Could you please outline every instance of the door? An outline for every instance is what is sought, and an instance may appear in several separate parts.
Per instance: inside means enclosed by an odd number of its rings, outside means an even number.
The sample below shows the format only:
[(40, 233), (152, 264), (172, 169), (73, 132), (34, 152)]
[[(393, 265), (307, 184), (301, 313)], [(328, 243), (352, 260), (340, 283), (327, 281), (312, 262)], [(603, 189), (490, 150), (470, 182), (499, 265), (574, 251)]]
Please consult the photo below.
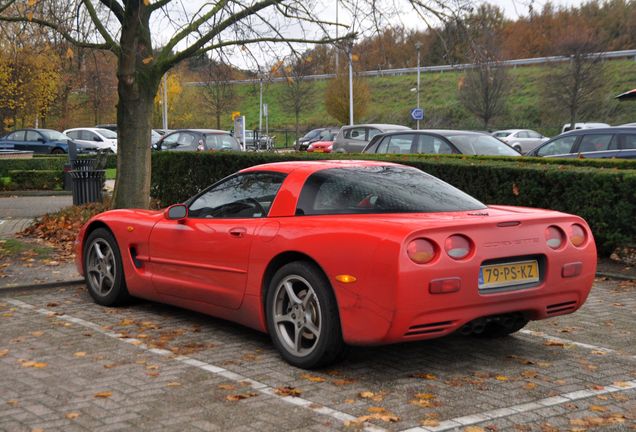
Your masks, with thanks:
[(21, 130), (17, 131), (11, 133), (5, 137), (0, 145), (0, 148), (8, 150), (14, 150), (16, 143), (23, 143), (25, 131)]
[(349, 129), (344, 132), (344, 150), (349, 153), (360, 152), (362, 151), (368, 142), (367, 137), (367, 127), (355, 127), (350, 129)]
[(32, 151), (35, 153), (46, 154), (50, 152), (49, 146), (45, 137), (38, 132), (33, 130), (25, 130), (25, 140), (21, 143), (16, 143), (15, 148), (17, 150)]
[(180, 221), (164, 219), (156, 224), (150, 235), (150, 267), (154, 287), (161, 294), (233, 309), (240, 307), (245, 292), (251, 245), (258, 227), (265, 223), (267, 214), (284, 178), (282, 174), (263, 172), (239, 174), (214, 185), (195, 198), (189, 205), (189, 215)]

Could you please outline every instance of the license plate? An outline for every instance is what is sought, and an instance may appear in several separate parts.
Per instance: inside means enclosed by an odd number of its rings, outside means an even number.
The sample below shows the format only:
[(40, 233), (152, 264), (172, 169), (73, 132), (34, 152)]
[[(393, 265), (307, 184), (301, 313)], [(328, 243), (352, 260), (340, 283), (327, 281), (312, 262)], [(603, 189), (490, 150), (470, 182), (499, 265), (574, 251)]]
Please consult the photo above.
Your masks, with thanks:
[(539, 275), (538, 264), (536, 260), (529, 260), (520, 262), (496, 264), (481, 266), (480, 268), (478, 286), (480, 290), (532, 283), (539, 281)]

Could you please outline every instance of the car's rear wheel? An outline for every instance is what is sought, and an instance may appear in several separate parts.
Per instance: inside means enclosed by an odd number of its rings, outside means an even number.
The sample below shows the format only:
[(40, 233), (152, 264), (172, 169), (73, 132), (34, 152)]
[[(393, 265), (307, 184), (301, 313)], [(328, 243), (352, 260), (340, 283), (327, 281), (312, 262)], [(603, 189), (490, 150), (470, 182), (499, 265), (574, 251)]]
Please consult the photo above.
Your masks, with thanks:
[(522, 149), (520, 145), (519, 144), (515, 144), (511, 147), (520, 153), (522, 153)]
[(344, 351), (345, 346), (342, 338), (337, 304), (329, 282), (317, 266), (307, 262), (299, 261), (286, 264), (276, 272), (269, 286), (266, 299), (266, 311), (269, 333), (281, 356), (289, 363), (298, 367), (307, 369), (325, 366), (339, 359)]
[(104, 228), (98, 228), (91, 232), (85, 242), (83, 257), (85, 278), (89, 293), (96, 303), (107, 306), (116, 306), (125, 303), (130, 297), (126, 285), (120, 251), (116, 241), (111, 232)]
[(55, 154), (57, 155), (61, 154), (65, 154), (64, 150), (60, 148), (54, 148), (51, 152), (51, 154)]

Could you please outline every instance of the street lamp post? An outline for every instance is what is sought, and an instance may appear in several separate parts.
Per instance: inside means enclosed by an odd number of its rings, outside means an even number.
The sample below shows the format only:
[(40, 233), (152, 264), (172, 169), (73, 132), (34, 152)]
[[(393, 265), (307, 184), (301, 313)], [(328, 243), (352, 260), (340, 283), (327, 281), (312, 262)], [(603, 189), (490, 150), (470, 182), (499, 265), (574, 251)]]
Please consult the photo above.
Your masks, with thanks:
[[(420, 109), (420, 52), (422, 45), (423, 44), (419, 41), (415, 43), (415, 46), (417, 54), (417, 91), (416, 89), (417, 95), (417, 108)], [(420, 121), (419, 118), (416, 122), (416, 129), (420, 130)]]
[(349, 115), (350, 125), (354, 125), (354, 114), (353, 93), (353, 82), (352, 61), (352, 57), (353, 43), (351, 43), (348, 54), (349, 66)]
[(262, 129), (263, 101), (263, 79), (261, 74), (260, 78), (260, 82), (259, 111), (259, 126), (258, 131), (260, 135)]
[(168, 128), (168, 106), (167, 83), (167, 72), (163, 77), (162, 109), (162, 126), (165, 132)]

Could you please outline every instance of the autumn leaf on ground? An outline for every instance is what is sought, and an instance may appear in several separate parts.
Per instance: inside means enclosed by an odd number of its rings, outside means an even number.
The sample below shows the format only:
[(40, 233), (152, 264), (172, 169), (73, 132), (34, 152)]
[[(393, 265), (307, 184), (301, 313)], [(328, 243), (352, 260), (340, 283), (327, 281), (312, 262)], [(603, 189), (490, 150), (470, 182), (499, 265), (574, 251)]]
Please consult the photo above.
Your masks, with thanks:
[(108, 391), (102, 391), (104, 392), (99, 392), (94, 395), (95, 398), (108, 398), (112, 396), (112, 392)]
[(123, 319), (117, 324), (120, 326), (129, 326), (135, 324), (135, 321), (131, 319)]
[(356, 381), (355, 379), (347, 378), (343, 378), (341, 379), (334, 379), (330, 381), (333, 384), (337, 386), (341, 386), (348, 385), (355, 383)]
[(43, 335), (45, 333), (42, 331), (35, 331), (30, 334), (34, 337), (39, 337)]
[(383, 400), (384, 396), (384, 392), (379, 392), (375, 393), (370, 391), (363, 391), (358, 394), (359, 397), (363, 399), (367, 399), (372, 400), (378, 402)]
[(68, 419), (73, 420), (77, 419), (80, 415), (80, 413), (76, 412), (70, 412), (64, 415)]
[(617, 382), (613, 382), (613, 385), (617, 387), (626, 388), (628, 388), (632, 386), (628, 383), (623, 381), (615, 381)]
[(324, 378), (319, 376), (308, 374), (303, 374), (302, 373), (301, 378), (305, 379), (309, 381), (319, 383), (324, 382), (327, 380)]
[(86, 356), (86, 352), (75, 352), (73, 357), (82, 358)]
[(13, 407), (15, 407), (19, 406), (19, 401), (17, 400), (13, 400), (13, 399), (11, 400), (7, 400), (7, 404)]
[(183, 385), (179, 382), (170, 382), (166, 384), (166, 387), (178, 387)]
[(0, 358), (4, 357), (5, 356), (9, 353), (9, 350), (7, 349), (4, 349), (0, 350)]
[(497, 375), (495, 378), (496, 380), (501, 381), (509, 381), (510, 378), (504, 375)]
[(521, 374), (522, 376), (528, 378), (536, 378), (538, 375), (539, 374), (535, 371), (529, 370), (525, 370), (521, 372)]
[(607, 411), (607, 407), (596, 405), (590, 405), (588, 409), (591, 411), (596, 412), (605, 412)]
[(232, 384), (219, 384), (218, 387), (219, 389), (231, 391), (234, 390), (236, 390), (236, 386)]
[(485, 432), (485, 429), (478, 426), (468, 426), (462, 430), (465, 432)]
[(423, 426), (428, 427), (434, 427), (439, 426), (440, 422), (438, 419), (430, 418), (428, 418), (423, 420), (419, 423)]
[(253, 392), (245, 392), (247, 393), (235, 394), (226, 396), (226, 400), (231, 401), (239, 401), (245, 399), (251, 398), (257, 396), (257, 393)]
[(411, 377), (416, 378), (428, 380), (437, 380), (437, 376), (431, 373), (418, 373), (416, 374), (411, 375)]
[(381, 407), (371, 407), (367, 410), (373, 414), (361, 416), (351, 421), (347, 421), (344, 426), (355, 427), (359, 427), (364, 423), (370, 420), (380, 420), (386, 422), (396, 422), (400, 421), (400, 418), (394, 414)]
[(595, 355), (606, 355), (609, 353), (606, 351), (596, 350), (592, 350), (591, 353)]
[(528, 382), (524, 384), (524, 388), (528, 390), (531, 390), (536, 388), (537, 386), (537, 384), (530, 382)]
[(293, 387), (289, 386), (285, 386), (283, 387), (278, 387), (274, 389), (274, 391), (277, 395), (285, 397), (286, 396), (298, 397), (301, 395), (301, 391), (300, 391)]
[(549, 340), (544, 343), (545, 347), (546, 346), (565, 347), (565, 343), (560, 341), (554, 340)]
[(429, 408), (441, 406), (439, 402), (435, 400), (436, 396), (432, 394), (428, 393), (418, 393), (414, 395), (416, 399), (410, 400), (410, 404), (418, 406), (424, 408)]

